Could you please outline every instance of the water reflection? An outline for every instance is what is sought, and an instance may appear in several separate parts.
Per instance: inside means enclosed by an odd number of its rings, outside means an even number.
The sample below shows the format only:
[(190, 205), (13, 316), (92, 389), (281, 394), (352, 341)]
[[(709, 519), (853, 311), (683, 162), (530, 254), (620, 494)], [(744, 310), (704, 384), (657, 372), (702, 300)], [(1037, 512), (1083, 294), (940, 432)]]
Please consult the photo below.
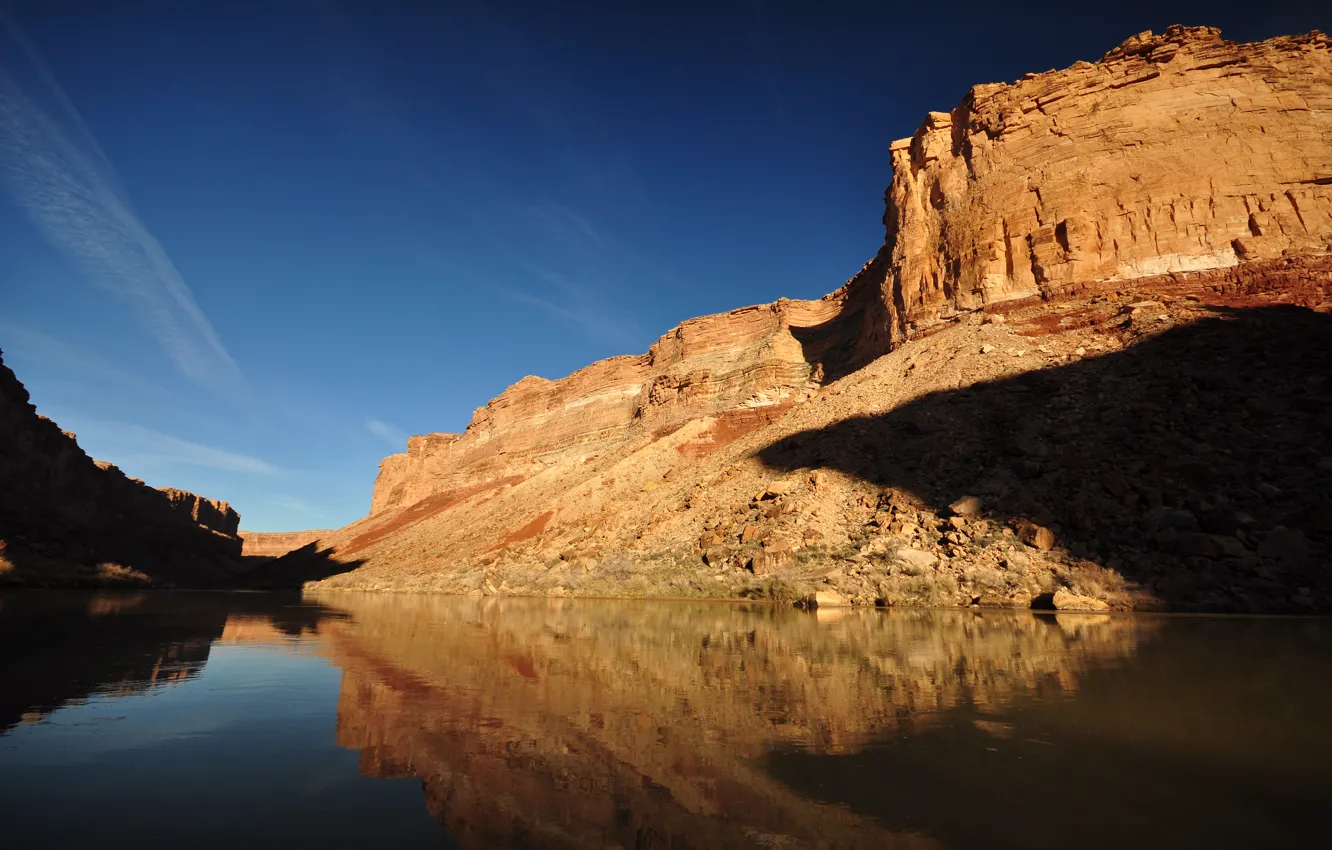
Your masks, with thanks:
[(99, 696), (129, 696), (190, 679), (202, 671), (214, 642), (221, 638), (228, 624), (255, 621), (290, 637), (313, 632), (317, 621), (343, 615), (296, 599), (257, 594), (24, 592), (0, 595), (0, 683), (0, 735), (20, 722), (35, 722), (57, 707)]
[(93, 596), (54, 594), (36, 599), (19, 596), (5, 596), (0, 615), (0, 673), (0, 733), (23, 721), (34, 721), (61, 704), (95, 695), (128, 695), (194, 676), (206, 662), (212, 640), (220, 634), (227, 612), (208, 619), (152, 604), (148, 594), (98, 595)]
[(1158, 621), (1102, 616), (1039, 618), (1024, 614), (958, 611), (846, 612), (832, 622), (772, 607), (370, 596), (331, 601), (352, 616), (320, 632), (331, 658), (345, 671), (339, 706), (338, 743), (362, 750), (362, 770), (374, 775), (421, 777), (430, 809), (464, 846), (836, 846), (935, 846), (926, 824), (893, 831), (878, 819), (817, 801), (817, 796), (766, 769), (765, 756), (786, 747), (817, 754), (849, 753), (894, 730), (926, 730), (953, 711), (998, 712), (1020, 697), (1067, 699), (1087, 670), (1121, 661), (1152, 635)]
[(1063, 848), (1074, 835), (1078, 847), (1288, 847), (1321, 845), (1332, 791), (1332, 730), (1326, 718), (1332, 687), (1329, 622), (1202, 618), (1166, 620), (1157, 639), (1144, 645), (1132, 663), (1087, 675), (1076, 698), (1054, 702), (1026, 694), (994, 720), (983, 720), (965, 711), (914, 735), (887, 736), (855, 753), (824, 755), (789, 748), (772, 752), (765, 764), (772, 774), (805, 794), (861, 812), (896, 830), (924, 829), (952, 847)]
[[(5, 727), (91, 695), (143, 693), (193, 679), (224, 646), (233, 682), (249, 656), (304, 658), (335, 676), (326, 692), (313, 692), (297, 679), (268, 680), (276, 700), (323, 705), (281, 720), (253, 715), (257, 694), (214, 732), (209, 747), (224, 749), (250, 725), (294, 741), (299, 732), (320, 744), (286, 746), (283, 779), (332, 769), (319, 748), (341, 747), (363, 777), (418, 779), (440, 840), (466, 847), (861, 847), (1246, 846), (1296, 843), (1312, 834), (1332, 798), (1332, 740), (1325, 718), (1332, 682), (1327, 621), (1141, 617), (992, 611), (840, 611), (817, 616), (768, 606), (340, 594), (305, 603), (264, 594), (158, 594), (75, 597), (0, 596), (0, 721)], [(336, 813), (316, 800), (284, 814), (293, 823), (265, 826), (265, 833), (315, 834), (299, 817), (336, 820), (350, 804), (366, 828), (402, 822), (371, 789), (393, 783), (340, 786)], [(337, 726), (326, 731), (280, 727), (334, 712)], [(261, 776), (237, 775), (256, 800), (273, 797)], [(131, 803), (153, 788), (99, 788)]]

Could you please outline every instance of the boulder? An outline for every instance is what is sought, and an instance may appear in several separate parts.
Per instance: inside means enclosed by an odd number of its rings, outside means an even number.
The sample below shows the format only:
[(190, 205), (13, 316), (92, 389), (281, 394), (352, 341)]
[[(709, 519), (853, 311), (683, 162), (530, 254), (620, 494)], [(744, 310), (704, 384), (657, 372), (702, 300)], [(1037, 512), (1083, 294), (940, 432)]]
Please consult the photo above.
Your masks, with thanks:
[(964, 496), (953, 502), (949, 506), (954, 515), (959, 516), (971, 516), (979, 514), (982, 509), (982, 501), (977, 497), (968, 495)]
[(769, 575), (793, 563), (793, 555), (789, 549), (763, 549), (754, 553), (750, 561), (749, 568), (756, 576)]
[(1062, 611), (1086, 611), (1093, 612), (1110, 610), (1108, 603), (1092, 597), (1075, 594), (1065, 589), (1061, 589), (1054, 592), (1051, 602), (1055, 610)]
[(834, 591), (822, 590), (814, 593), (806, 599), (806, 604), (815, 608), (843, 607), (851, 605), (850, 600), (845, 596)]
[(938, 563), (938, 557), (932, 553), (911, 547), (901, 546), (887, 551), (889, 561), (914, 571), (918, 573), (934, 569)]
[(1044, 526), (1029, 522), (1024, 522), (1018, 529), (1018, 537), (1024, 543), (1040, 551), (1049, 551), (1055, 544), (1055, 537), (1053, 532)]

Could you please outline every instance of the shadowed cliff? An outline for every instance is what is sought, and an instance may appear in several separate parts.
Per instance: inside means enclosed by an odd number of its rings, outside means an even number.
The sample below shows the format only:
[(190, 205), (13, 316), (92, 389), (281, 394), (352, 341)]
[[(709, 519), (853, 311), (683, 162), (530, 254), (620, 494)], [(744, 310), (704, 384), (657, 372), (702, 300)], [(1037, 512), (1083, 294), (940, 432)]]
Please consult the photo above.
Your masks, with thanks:
[(983, 516), (1014, 525), (1031, 539), (1036, 525), (1053, 532), (1055, 547), (1110, 568), (1153, 592), (1173, 609), (1331, 610), (1328, 555), (1332, 523), (1332, 316), (1290, 306), (1243, 310), (1215, 308), (1211, 318), (1163, 332), (1121, 352), (952, 391), (936, 392), (880, 415), (856, 417), (780, 440), (760, 452), (763, 462), (782, 469), (833, 467), (880, 486), (905, 491), (942, 513), (963, 496), (979, 497)]
[(285, 589), (298, 589), (306, 582), (317, 581), (351, 571), (361, 565), (364, 561), (350, 558), (336, 560), (332, 547), (321, 548), (317, 540), (275, 558), (246, 558), (247, 563), (259, 562), (227, 582), (229, 587), (272, 590)]
[(73, 435), (37, 413), (24, 386), (0, 358), (0, 584), (30, 586), (134, 586), (207, 585), (221, 581), (241, 568), (241, 541), (236, 535), (239, 517), (229, 504), (171, 488), (157, 489), (124, 474), (114, 465), (87, 457)]

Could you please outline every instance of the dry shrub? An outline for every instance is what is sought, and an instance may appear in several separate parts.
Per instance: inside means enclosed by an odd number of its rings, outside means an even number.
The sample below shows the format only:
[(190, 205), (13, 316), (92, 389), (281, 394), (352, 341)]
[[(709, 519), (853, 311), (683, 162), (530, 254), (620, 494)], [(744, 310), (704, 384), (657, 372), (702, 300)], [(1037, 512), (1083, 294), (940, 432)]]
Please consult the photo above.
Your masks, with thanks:
[(972, 566), (966, 568), (963, 573), (964, 579), (975, 587), (985, 590), (1000, 590), (1006, 587), (1005, 575), (1000, 571), (990, 566)]
[(890, 606), (901, 605), (924, 606), (935, 607), (956, 605), (959, 590), (957, 581), (953, 576), (946, 574), (917, 575), (919, 576), (892, 575), (879, 583), (879, 596), (883, 603)]
[(750, 599), (766, 600), (788, 604), (792, 604), (805, 598), (808, 594), (808, 590), (799, 584), (781, 576), (773, 576), (764, 579), (756, 585), (752, 585), (742, 590), (740, 596)]
[(637, 571), (637, 566), (634, 560), (625, 552), (617, 552), (602, 559), (597, 566), (598, 577), (613, 581), (625, 581)]
[(97, 565), (97, 578), (101, 581), (111, 584), (151, 585), (151, 580), (149, 576), (142, 572), (127, 566), (111, 562), (105, 562)]

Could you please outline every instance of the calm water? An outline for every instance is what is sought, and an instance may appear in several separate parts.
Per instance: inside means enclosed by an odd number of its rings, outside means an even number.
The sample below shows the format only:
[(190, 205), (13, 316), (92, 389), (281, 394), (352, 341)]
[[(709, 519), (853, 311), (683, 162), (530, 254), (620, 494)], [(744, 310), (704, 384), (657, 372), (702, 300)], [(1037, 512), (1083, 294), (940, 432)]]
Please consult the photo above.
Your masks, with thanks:
[(30, 595), (0, 596), (0, 839), (4, 847), (494, 847), (945, 847), (1278, 847), (1321, 843), (1332, 803), (1332, 620), (1131, 617), (958, 611), (851, 611), (817, 615), (757, 606), (338, 595), (318, 602), (261, 594)]

